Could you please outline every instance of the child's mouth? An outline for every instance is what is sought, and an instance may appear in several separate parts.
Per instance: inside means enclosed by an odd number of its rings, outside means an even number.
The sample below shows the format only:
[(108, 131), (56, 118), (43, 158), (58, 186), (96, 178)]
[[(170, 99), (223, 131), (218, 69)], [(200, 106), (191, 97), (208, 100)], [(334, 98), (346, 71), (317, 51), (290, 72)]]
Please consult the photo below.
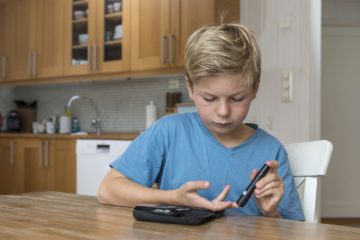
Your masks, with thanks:
[(216, 123), (215, 121), (214, 125), (217, 127), (222, 128), (226, 128), (230, 126), (231, 126), (231, 125), (230, 121), (229, 123)]

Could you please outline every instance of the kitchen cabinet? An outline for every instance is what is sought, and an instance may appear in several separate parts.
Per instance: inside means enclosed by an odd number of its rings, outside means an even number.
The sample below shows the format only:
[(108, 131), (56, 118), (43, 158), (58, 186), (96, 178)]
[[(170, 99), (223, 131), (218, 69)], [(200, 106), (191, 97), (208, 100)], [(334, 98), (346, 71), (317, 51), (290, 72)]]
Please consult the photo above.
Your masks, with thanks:
[(66, 13), (66, 41), (65, 69), (66, 75), (94, 74), (126, 71), (130, 69), (130, 23), (129, 19), (130, 13), (130, 0), (67, 0)]
[(11, 138), (0, 138), (0, 194), (4, 194), (19, 193), (23, 192), (23, 184), (24, 182), (23, 177), (24, 173), (23, 172), (24, 168), (23, 163), (15, 159), (15, 140)]
[(38, 78), (61, 76), (63, 73), (63, 30), (64, 4), (62, 0), (54, 0), (50, 1), (44, 0), (15, 0), (9, 1), (9, 11), (10, 13), (9, 28), (6, 34), (10, 37), (9, 44), (9, 55), (7, 59), (7, 78), (10, 80), (22, 80)]
[(12, 80), (25, 79), (30, 77), (32, 52), (31, 43), (31, 31), (32, 33), (31, 24), (31, 11), (32, 9), (30, 0), (16, 0), (14, 1), (8, 1), (10, 14), (9, 24), (9, 28), (6, 34), (10, 37), (9, 48), (9, 55), (7, 59), (7, 78)]
[(16, 143), (15, 147), (16, 161), (22, 164), (24, 168), (23, 171), (23, 192), (46, 191), (48, 182), (47, 183), (47, 179), (48, 169), (47, 171), (48, 163), (48, 159), (45, 159), (46, 155), (43, 150), (43, 144), (42, 140), (32, 139), (16, 139), (15, 143)]
[(76, 189), (76, 139), (48, 139), (48, 156), (49, 160), (48, 171), (48, 179), (49, 183), (48, 188), (49, 190), (58, 191), (64, 192), (75, 193)]
[(204, 25), (212, 24), (214, 21), (214, 0), (200, 0), (196, 1), (186, 0), (161, 0), (157, 1), (151, 0), (132, 0), (131, 31), (132, 46), (131, 55), (131, 66), (132, 70), (140, 70), (166, 68), (183, 65), (183, 52), (188, 36), (195, 30)]
[[(216, 0), (199, 0), (195, 1), (191, 0), (131, 0), (131, 9), (132, 13), (131, 18), (131, 41), (132, 45), (131, 52), (131, 70), (138, 70), (157, 69), (183, 66), (184, 62), (184, 52), (188, 37), (195, 31), (203, 26), (212, 25), (219, 23), (219, 18), (223, 13), (230, 12), (232, 16), (237, 16), (237, 22), (239, 22), (239, 1), (229, 0), (224, 1)], [(228, 22), (236, 19), (224, 17), (224, 22)]]
[(65, 139), (29, 138), (12, 138), (14, 139), (0, 138), (0, 154), (1, 158), (0, 167), (0, 193), (15, 193), (39, 191), (59, 191), (75, 193), (75, 168), (76, 164), (75, 151), (75, 139)]
[(33, 0), (35, 5), (33, 9), (35, 14), (34, 40), (33, 65), (33, 76), (41, 78), (50, 77), (62, 76), (64, 71), (63, 67), (64, 53), (64, 25), (65, 17), (64, 13), (65, 9), (65, 5), (63, 0)]
[(8, 45), (10, 41), (9, 40), (9, 36), (8, 32), (9, 32), (10, 17), (10, 13), (9, 4), (8, 0), (0, 0), (0, 81), (5, 80), (7, 75), (6, 72), (7, 68), (6, 68), (8, 57), (8, 51), (9, 47)]
[(239, 22), (239, 0), (90, 0), (0, 0), (0, 83), (17, 85), (41, 82), (47, 83), (51, 82), (74, 81), (83, 80), (86, 75), (88, 80), (108, 79), (114, 77), (129, 77), (144, 76), (183, 72), (185, 46), (189, 35), (202, 26), (217, 24), (223, 12), (231, 13), (232, 19), (225, 15), (224, 22), (232, 21)]

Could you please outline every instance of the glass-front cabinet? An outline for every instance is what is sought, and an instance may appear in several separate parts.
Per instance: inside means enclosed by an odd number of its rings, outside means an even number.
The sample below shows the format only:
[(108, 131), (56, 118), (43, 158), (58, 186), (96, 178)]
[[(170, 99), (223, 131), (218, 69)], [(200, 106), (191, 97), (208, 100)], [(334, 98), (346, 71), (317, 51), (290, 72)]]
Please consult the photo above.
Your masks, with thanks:
[(65, 62), (66, 67), (65, 72), (69, 75), (86, 74), (100, 72), (116, 72), (125, 71), (130, 69), (129, 28), (130, 0), (68, 0), (67, 12), (68, 16), (67, 42)]

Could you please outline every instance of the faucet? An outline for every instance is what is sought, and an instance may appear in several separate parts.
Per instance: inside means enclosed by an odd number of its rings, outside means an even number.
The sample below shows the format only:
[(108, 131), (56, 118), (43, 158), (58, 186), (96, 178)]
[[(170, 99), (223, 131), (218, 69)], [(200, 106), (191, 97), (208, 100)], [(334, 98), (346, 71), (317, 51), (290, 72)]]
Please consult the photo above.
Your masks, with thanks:
[(95, 129), (95, 133), (96, 131), (97, 135), (100, 135), (101, 133), (101, 123), (99, 115), (99, 110), (94, 100), (89, 97), (85, 96), (75, 95), (76, 96), (72, 96), (68, 101), (66, 107), (66, 112), (70, 111), (71, 109), (71, 104), (72, 104), (74, 100), (81, 99), (85, 99), (89, 100), (91, 104), (94, 108), (96, 113), (96, 118), (92, 120), (91, 125), (91, 127)]

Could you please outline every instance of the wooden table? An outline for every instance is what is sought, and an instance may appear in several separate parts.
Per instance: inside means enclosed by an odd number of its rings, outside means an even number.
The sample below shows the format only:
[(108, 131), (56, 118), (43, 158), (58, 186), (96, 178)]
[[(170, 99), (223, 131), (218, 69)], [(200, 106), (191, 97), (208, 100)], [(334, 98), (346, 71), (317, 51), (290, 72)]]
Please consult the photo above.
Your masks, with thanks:
[(39, 193), (30, 193), (19, 195), (0, 195), (0, 239), (105, 239), (170, 239), (174, 240), (181, 239), (217, 239), (299, 239), (303, 240), (314, 239), (360, 239), (360, 228), (355, 228), (323, 224), (311, 224), (302, 222), (260, 217), (238, 216), (224, 216), (200, 226), (189, 226), (135, 221), (132, 216), (132, 208), (106, 206), (99, 204), (94, 197), (55, 192), (41, 192)]

